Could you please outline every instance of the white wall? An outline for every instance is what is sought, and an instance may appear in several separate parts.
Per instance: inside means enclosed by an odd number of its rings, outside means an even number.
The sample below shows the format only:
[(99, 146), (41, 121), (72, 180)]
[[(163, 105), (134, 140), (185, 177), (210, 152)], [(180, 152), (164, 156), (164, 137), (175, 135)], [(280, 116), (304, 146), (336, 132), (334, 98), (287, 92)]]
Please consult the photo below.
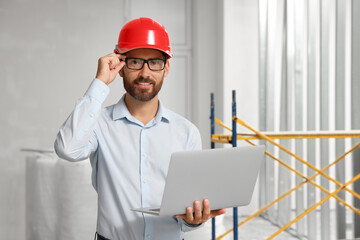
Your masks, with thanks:
[[(259, 76), (259, 20), (258, 16), (259, 12), (258, 1), (248, 0), (224, 0), (223, 12), (224, 16), (224, 30), (223, 39), (224, 43), (223, 60), (223, 112), (223, 122), (232, 129), (231, 115), (232, 117), (232, 90), (236, 90), (237, 116), (251, 126), (258, 130), (259, 122), (259, 86), (258, 82)], [(250, 214), (258, 210), (258, 191), (256, 187), (250, 206), (242, 207), (238, 210), (239, 215), (245, 215)], [(250, 132), (249, 130), (237, 124), (237, 132)], [(250, 144), (243, 141), (238, 141), (237, 146), (246, 146)], [(235, 188), (238, 182), (234, 184)]]
[[(3, 0), (0, 4), (0, 71), (1, 75), (0, 102), (1, 106), (0, 133), (0, 227), (1, 239), (24, 239), (25, 225), (25, 198), (25, 154), (20, 152), (19, 148), (52, 148), (55, 137), (59, 127), (69, 114), (78, 98), (82, 96), (96, 73), (97, 60), (100, 56), (113, 50), (120, 28), (123, 24), (122, 7), (122, 1), (109, 0), (105, 3), (97, 1), (61, 1), (39, 0), (35, 1)], [(122, 84), (118, 81), (113, 87), (108, 102), (114, 102), (118, 97), (117, 91), (122, 92)]]
[[(0, 69), (2, 87), (0, 91), (2, 117), (0, 121), (0, 192), (0, 232), (3, 238), (17, 239), (21, 240), (25, 239), (25, 153), (19, 152), (20, 148), (51, 148), (59, 127), (72, 110), (76, 101), (85, 91), (96, 73), (97, 59), (101, 56), (112, 51), (125, 18), (123, 9), (128, 7), (128, 1), (64, 1), (42, 0), (31, 1), (19, 0), (3, 0), (0, 4)], [(231, 0), (198, 0), (190, 1), (192, 12), (192, 30), (191, 35), (192, 71), (190, 115), (194, 123), (199, 127), (205, 148), (209, 148), (209, 138), (210, 92), (215, 92), (216, 108), (216, 116), (229, 123), (231, 107), (231, 89), (237, 89), (239, 115), (256, 127), (257, 123), (257, 77), (255, 73), (258, 53), (255, 47), (257, 39), (257, 25), (251, 21), (257, 18), (256, 1), (246, 0), (241, 1)], [(115, 103), (124, 91), (119, 78), (111, 87), (111, 92), (105, 104)], [(237, 68), (229, 67), (229, 62), (238, 61)], [(227, 44), (236, 44), (237, 48), (227, 48)], [(239, 21), (234, 32), (234, 21)], [(235, 7), (240, 9), (234, 12)]]
[(258, 127), (258, 101), (259, 55), (259, 34), (258, 11), (258, 1), (248, 0), (224, 0), (224, 59), (223, 63), (224, 69), (224, 84), (223, 88), (224, 96), (224, 102), (223, 104), (225, 121), (231, 128), (231, 114), (232, 90), (236, 90), (237, 110), (237, 116), (254, 127)]
[[(193, 99), (193, 121), (198, 127), (202, 135), (203, 147), (210, 148), (210, 93), (213, 92), (215, 96), (215, 104), (216, 108), (215, 113), (217, 117), (222, 118), (223, 114), (222, 101), (223, 103), (223, 94), (222, 90), (223, 86), (223, 27), (223, 5), (222, 1), (214, 0), (197, 0), (193, 2), (193, 78), (193, 88), (194, 92)], [(222, 129), (217, 128), (218, 132)]]

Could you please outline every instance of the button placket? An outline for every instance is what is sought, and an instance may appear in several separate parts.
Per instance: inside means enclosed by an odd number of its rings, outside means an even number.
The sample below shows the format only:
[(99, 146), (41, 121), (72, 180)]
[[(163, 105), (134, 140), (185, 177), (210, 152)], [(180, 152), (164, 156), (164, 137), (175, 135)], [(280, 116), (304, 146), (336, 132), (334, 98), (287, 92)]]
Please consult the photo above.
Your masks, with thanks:
[[(151, 196), (149, 181), (149, 173), (148, 164), (150, 160), (149, 149), (147, 134), (147, 129), (149, 128), (143, 127), (141, 131), (141, 140), (140, 144), (141, 150), (141, 185), (142, 203), (143, 207), (147, 207), (150, 206), (151, 202), (150, 196)], [(150, 216), (144, 216), (145, 232), (143, 233), (145, 233), (144, 237), (147, 239), (153, 239), (153, 226), (152, 217)]]

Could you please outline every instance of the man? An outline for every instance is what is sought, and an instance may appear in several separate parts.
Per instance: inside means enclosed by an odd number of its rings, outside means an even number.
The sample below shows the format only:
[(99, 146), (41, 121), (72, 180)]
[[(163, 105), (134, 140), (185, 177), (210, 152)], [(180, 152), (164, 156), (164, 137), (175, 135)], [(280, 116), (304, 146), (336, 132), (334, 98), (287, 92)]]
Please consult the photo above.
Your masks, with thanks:
[[(72, 161), (90, 158), (92, 166), (92, 183), (98, 194), (98, 206), (97, 235), (98, 239), (124, 240), (139, 239), (183, 239), (185, 232), (198, 228), (210, 218), (224, 213), (225, 209), (210, 212), (210, 204), (208, 200), (203, 200), (203, 211), (200, 201), (195, 201), (193, 206), (186, 208), (186, 214), (171, 217), (159, 217), (130, 211), (134, 208), (160, 205), (171, 153), (178, 151), (201, 149), (201, 143), (199, 131), (194, 125), (184, 118), (166, 109), (158, 99), (158, 93), (169, 70), (169, 60), (172, 56), (168, 35), (163, 26), (149, 18), (140, 18), (129, 22), (121, 30), (115, 52), (99, 59), (96, 77), (83, 97), (77, 104), (73, 112), (61, 127), (55, 142), (55, 149), (59, 157)], [(109, 85), (115, 78), (118, 72), (122, 78), (126, 93), (117, 104), (101, 110), (102, 104), (109, 92)]]

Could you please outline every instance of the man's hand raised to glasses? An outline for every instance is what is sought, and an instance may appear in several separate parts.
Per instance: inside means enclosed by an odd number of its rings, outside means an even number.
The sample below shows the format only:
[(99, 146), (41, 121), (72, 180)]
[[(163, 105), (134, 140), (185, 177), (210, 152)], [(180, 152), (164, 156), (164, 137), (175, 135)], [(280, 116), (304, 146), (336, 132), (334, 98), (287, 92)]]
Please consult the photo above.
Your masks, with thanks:
[(108, 85), (112, 82), (113, 82), (116, 77), (116, 76), (124, 65), (125, 65), (125, 61), (120, 61), (120, 59), (125, 59), (125, 56), (120, 54), (112, 53), (102, 57), (98, 60), (98, 67), (97, 71), (96, 78), (102, 81), (106, 84)]

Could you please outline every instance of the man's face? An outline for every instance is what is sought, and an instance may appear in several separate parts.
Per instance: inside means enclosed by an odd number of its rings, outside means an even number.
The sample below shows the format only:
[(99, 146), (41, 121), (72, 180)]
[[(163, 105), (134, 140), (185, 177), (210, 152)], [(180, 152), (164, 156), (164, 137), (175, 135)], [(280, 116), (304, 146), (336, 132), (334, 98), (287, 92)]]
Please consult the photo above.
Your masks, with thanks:
[[(123, 77), (123, 82), (125, 90), (134, 98), (137, 100), (145, 102), (145, 101), (149, 101), (157, 95), (161, 88), (163, 83), (163, 79), (167, 76), (169, 68), (169, 62), (167, 61), (164, 69), (159, 71), (153, 71), (149, 69), (148, 64), (144, 63), (143, 68), (139, 70), (135, 70), (129, 69), (126, 65), (122, 68), (120, 72), (120, 76)], [(136, 49), (129, 52), (126, 55), (127, 58), (139, 58), (147, 60), (148, 59), (166, 59), (160, 51), (152, 49), (144, 49)]]

